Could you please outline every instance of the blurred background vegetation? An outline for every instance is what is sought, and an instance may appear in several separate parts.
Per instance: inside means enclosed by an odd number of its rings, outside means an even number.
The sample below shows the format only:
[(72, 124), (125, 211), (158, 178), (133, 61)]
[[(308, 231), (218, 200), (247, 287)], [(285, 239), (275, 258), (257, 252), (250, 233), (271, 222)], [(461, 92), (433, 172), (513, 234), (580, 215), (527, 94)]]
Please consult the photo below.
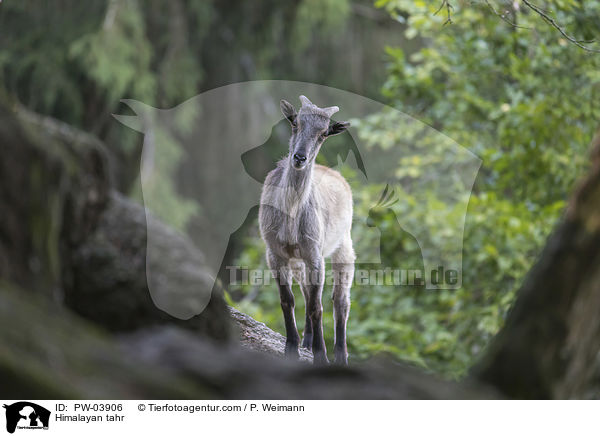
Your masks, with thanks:
[[(351, 358), (360, 359), (382, 352), (451, 377), (460, 377), (502, 325), (517, 287), (564, 209), (566, 197), (588, 164), (588, 146), (595, 131), (600, 110), (600, 55), (577, 47), (520, 1), (455, 1), (438, 11), (443, 2), (376, 0), (226, 1), (156, 0), (58, 1), (6, 0), (0, 4), (0, 87), (26, 107), (79, 127), (103, 140), (118, 159), (114, 176), (120, 191), (140, 200), (139, 171), (142, 136), (115, 121), (110, 114), (126, 112), (118, 100), (130, 97), (158, 107), (169, 108), (211, 88), (247, 80), (281, 79), (305, 81), (340, 88), (378, 100), (427, 123), (482, 158), (483, 162), (470, 200), (465, 230), (462, 289), (430, 292), (417, 287), (370, 286), (354, 290), (348, 334)], [(155, 162), (165, 174), (161, 197), (170, 202), (162, 219), (183, 231), (201, 211), (184, 194), (192, 168), (185, 168), (185, 153), (174, 139), (165, 138), (172, 152)], [(580, 41), (599, 37), (600, 1), (557, 0), (538, 3), (570, 34)], [(278, 294), (273, 287), (231, 286), (228, 295), (230, 303), (278, 331), (284, 332)], [(379, 114), (358, 123), (360, 137), (368, 147), (384, 148), (407, 133), (394, 130), (393, 115)], [(263, 246), (253, 225), (232, 250), (237, 263), (265, 269)], [(404, 268), (420, 264), (420, 250), (408, 234), (388, 234), (386, 258), (396, 258)], [(355, 214), (366, 217), (383, 186), (355, 186)], [(389, 175), (401, 181), (419, 176), (424, 161), (409, 159), (398, 162), (399, 173)], [(422, 199), (402, 198), (395, 211), (410, 220), (436, 219), (411, 215), (411, 202)], [(326, 338), (330, 347), (333, 333), (330, 301), (325, 291)], [(395, 213), (379, 213), (376, 218), (379, 229), (394, 228)], [(452, 223), (438, 222), (439, 227), (453, 228)], [(297, 310), (304, 308), (297, 291)], [(303, 316), (296, 316), (302, 329)]]

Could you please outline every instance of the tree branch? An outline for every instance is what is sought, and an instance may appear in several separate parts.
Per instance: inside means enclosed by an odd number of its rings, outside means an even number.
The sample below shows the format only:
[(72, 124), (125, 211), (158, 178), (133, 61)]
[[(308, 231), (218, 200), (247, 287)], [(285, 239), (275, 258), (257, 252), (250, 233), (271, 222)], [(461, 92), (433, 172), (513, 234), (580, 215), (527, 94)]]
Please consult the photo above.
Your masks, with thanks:
[(584, 45), (585, 44), (595, 43), (595, 40), (585, 41), (587, 40), (578, 40), (566, 33), (566, 31), (551, 17), (543, 10), (540, 7), (533, 4), (528, 0), (522, 0), (525, 5), (530, 9), (540, 16), (544, 21), (556, 29), (560, 32), (562, 36), (572, 43), (581, 48), (589, 52), (600, 53), (600, 50), (590, 48)]
[(433, 15), (437, 15), (445, 6), (446, 8), (447, 14), (447, 18), (443, 25), (450, 24), (452, 24), (451, 14), (451, 10), (453, 10), (453, 7), (448, 0), (443, 0), (442, 3), (439, 8)]
[(518, 25), (514, 22), (510, 20), (506, 17), (506, 13), (501, 13), (495, 9), (493, 5), (491, 4), (489, 0), (485, 0), (485, 2), (488, 7), (494, 14), (507, 23), (513, 27), (522, 29), (531, 30), (530, 28)]

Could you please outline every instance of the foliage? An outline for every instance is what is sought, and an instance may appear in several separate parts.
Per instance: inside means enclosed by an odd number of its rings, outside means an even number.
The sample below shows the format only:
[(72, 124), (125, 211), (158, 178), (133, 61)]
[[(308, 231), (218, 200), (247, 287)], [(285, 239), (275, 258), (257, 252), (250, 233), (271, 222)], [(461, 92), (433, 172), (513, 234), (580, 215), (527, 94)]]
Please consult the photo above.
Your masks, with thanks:
[[(514, 11), (511, 20), (528, 29), (510, 25), (491, 12), (484, 2), (470, 6), (454, 1), (453, 23), (443, 26), (446, 17), (433, 15), (438, 9), (429, 2), (383, 0), (376, 3), (398, 16), (407, 16), (406, 36), (425, 38), (425, 47), (408, 57), (398, 48), (387, 48), (391, 61), (384, 93), (396, 107), (425, 121), (481, 157), (483, 164), (470, 201), (465, 229), (463, 268), (463, 287), (457, 291), (434, 292), (407, 298), (395, 311), (390, 321), (412, 326), (409, 334), (387, 338), (386, 342), (417, 350), (416, 355), (428, 366), (451, 375), (461, 375), (500, 326), (522, 279), (562, 211), (566, 197), (587, 164), (587, 147), (594, 133), (600, 102), (594, 95), (600, 90), (600, 56), (586, 52), (562, 39), (559, 33), (530, 11)], [(589, 38), (588, 27), (600, 18), (600, 2), (558, 2), (551, 8), (557, 11), (557, 21), (576, 36)], [(372, 313), (381, 313), (375, 305)]]
[[(120, 171), (136, 174), (139, 170), (139, 150), (140, 136), (115, 122), (109, 114), (118, 112), (119, 99), (124, 97), (138, 99), (148, 104), (173, 104), (184, 95), (193, 95), (196, 85), (174, 77), (195, 78), (199, 73), (190, 69), (189, 55), (186, 51), (174, 61), (158, 50), (163, 47), (148, 37), (154, 22), (149, 19), (151, 12), (135, 0), (113, 0), (105, 2), (90, 2), (91, 6), (77, 1), (67, 0), (61, 9), (51, 4), (28, 1), (20, 2), (6, 2), (0, 6), (0, 21), (7, 36), (0, 45), (0, 74), (8, 91), (31, 109), (54, 116), (99, 135), (111, 145), (116, 155), (124, 160), (131, 160), (135, 168), (124, 168)], [(163, 203), (161, 218), (182, 230), (196, 208), (177, 194), (172, 175), (181, 159), (182, 151), (169, 132), (159, 132), (163, 153), (156, 161), (157, 169), (165, 181), (146, 194)], [(141, 200), (140, 185), (132, 185), (127, 191)], [(165, 39), (167, 44), (180, 35), (167, 33)], [(173, 75), (171, 81), (162, 80), (166, 74)], [(19, 33), (24, 27), (32, 31)]]
[[(463, 285), (459, 290), (426, 291), (418, 287), (354, 286), (349, 328), (349, 348), (355, 359), (384, 352), (453, 377), (462, 375), (501, 326), (518, 287), (564, 208), (566, 197), (588, 164), (587, 147), (593, 136), (600, 111), (600, 55), (589, 53), (570, 43), (529, 9), (512, 10), (507, 17), (517, 28), (493, 13), (486, 3), (452, 2), (452, 24), (443, 25), (447, 18), (434, 2), (399, 0), (379, 0), (375, 3), (406, 24), (405, 37), (422, 41), (422, 48), (411, 55), (397, 47), (386, 47), (390, 72), (382, 91), (393, 106), (433, 126), (484, 160), (469, 202), (463, 245)], [(365, 146), (385, 149), (409, 142), (418, 149), (421, 140), (413, 132), (397, 131), (393, 113), (376, 115), (360, 122), (359, 132)], [(600, 1), (584, 2), (557, 2), (545, 7), (556, 12), (557, 21), (580, 40), (598, 36), (592, 24), (600, 21)], [(435, 203), (443, 200), (431, 194), (417, 199), (404, 192), (397, 213), (402, 213), (403, 220), (435, 220), (435, 225), (451, 230), (456, 225), (435, 215)], [(244, 309), (282, 329), (276, 292), (255, 291), (244, 303)], [(417, 154), (399, 160), (397, 173), (389, 175), (400, 180), (419, 177), (439, 154)], [(355, 215), (367, 216), (377, 194), (384, 186), (355, 186)], [(405, 265), (417, 265), (421, 253), (399, 236), (385, 246), (398, 247), (394, 256)], [(239, 264), (254, 265), (261, 259), (259, 241), (251, 240)], [(416, 200), (430, 202), (431, 216), (420, 216), (412, 205)], [(395, 214), (379, 216), (381, 226), (394, 226)], [(331, 343), (331, 319), (326, 319), (326, 332)], [(503, 5), (491, 3), (498, 11)], [(332, 308), (326, 300), (326, 312)]]
[[(128, 111), (118, 102), (123, 98), (140, 100), (148, 105), (164, 108), (173, 107), (201, 92), (224, 84), (247, 80), (279, 78), (323, 82), (342, 88), (354, 88), (375, 96), (384, 74), (381, 50), (370, 50), (373, 45), (381, 46), (384, 34), (389, 41), (388, 23), (361, 21), (351, 16), (350, 0), (282, 2), (267, 0), (252, 2), (177, 0), (104, 0), (89, 2), (62, 0), (60, 4), (23, 0), (1, 2), (0, 7), (0, 26), (3, 30), (0, 42), (0, 86), (28, 108), (57, 118), (97, 135), (111, 148), (119, 162), (117, 173), (119, 188), (141, 201), (141, 189), (138, 178), (142, 136), (115, 121), (110, 114)], [(158, 132), (165, 157), (154, 160), (155, 171), (163, 182), (146, 190), (162, 219), (183, 230), (194, 215), (203, 213), (184, 198), (183, 187), (198, 184), (198, 179), (185, 179), (196, 170), (184, 165), (194, 161), (193, 150), (177, 142), (175, 132)], [(337, 62), (330, 62), (333, 53), (348, 52), (348, 46), (354, 46), (352, 57), (339, 57)], [(356, 47), (353, 41), (360, 34), (362, 43)], [(354, 74), (345, 74), (352, 65)]]
[(319, 31), (330, 37), (340, 30), (340, 27), (345, 23), (349, 10), (349, 2), (346, 0), (305, 0), (299, 5), (293, 32), (293, 43), (296, 48), (304, 50), (309, 46), (312, 34), (315, 30)]
[[(48, 3), (26, 0), (17, 2), (5, 2), (0, 5), (0, 27), (2, 31), (0, 42), (0, 84), (12, 94), (19, 97), (20, 101), (34, 111), (45, 113), (54, 113), (67, 122), (74, 123), (80, 121), (83, 115), (85, 103), (80, 93), (79, 84), (71, 68), (69, 53), (65, 48), (73, 41), (80, 38), (97, 27), (101, 19), (104, 6), (98, 2), (86, 3), (73, 1), (67, 6), (68, 13)], [(75, 15), (78, 20), (72, 20)]]

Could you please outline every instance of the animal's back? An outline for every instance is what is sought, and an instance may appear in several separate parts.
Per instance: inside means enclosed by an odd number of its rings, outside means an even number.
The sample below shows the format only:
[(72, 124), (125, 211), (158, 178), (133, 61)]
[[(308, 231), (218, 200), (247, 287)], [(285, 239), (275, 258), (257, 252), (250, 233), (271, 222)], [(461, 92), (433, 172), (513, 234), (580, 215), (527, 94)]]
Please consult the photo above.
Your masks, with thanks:
[(322, 182), (327, 183), (338, 192), (339, 195), (345, 196), (346, 200), (351, 200), (351, 190), (350, 186), (343, 176), (336, 170), (316, 163), (314, 167), (315, 173), (312, 181), (317, 182), (320, 178)]

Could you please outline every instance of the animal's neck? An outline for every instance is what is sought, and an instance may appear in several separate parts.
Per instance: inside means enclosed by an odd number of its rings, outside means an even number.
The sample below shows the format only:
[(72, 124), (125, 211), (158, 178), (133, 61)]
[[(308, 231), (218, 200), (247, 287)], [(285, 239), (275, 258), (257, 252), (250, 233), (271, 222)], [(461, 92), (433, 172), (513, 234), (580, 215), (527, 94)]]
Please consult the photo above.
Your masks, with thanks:
[(313, 165), (312, 163), (302, 170), (297, 170), (293, 168), (288, 157), (288, 163), (286, 167), (284, 178), (284, 183), (286, 208), (291, 214), (295, 215), (308, 200), (312, 192), (312, 179)]

